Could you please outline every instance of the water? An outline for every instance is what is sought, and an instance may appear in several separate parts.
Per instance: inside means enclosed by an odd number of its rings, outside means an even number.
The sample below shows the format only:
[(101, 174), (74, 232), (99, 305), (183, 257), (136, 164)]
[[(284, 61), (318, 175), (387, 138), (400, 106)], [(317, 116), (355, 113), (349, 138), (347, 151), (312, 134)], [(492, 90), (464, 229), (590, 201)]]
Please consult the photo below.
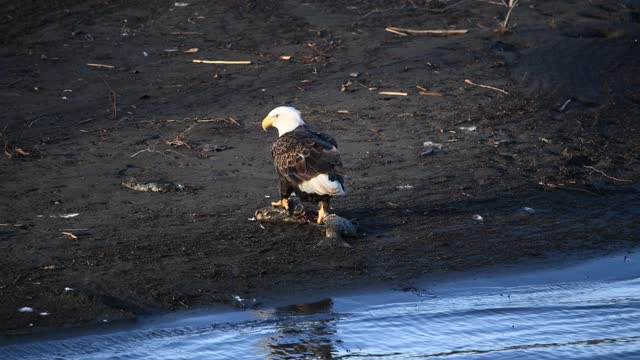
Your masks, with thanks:
[(309, 303), (258, 311), (241, 311), (211, 314), (206, 312), (175, 314), (143, 321), (136, 328), (107, 333), (88, 333), (81, 336), (41, 339), (0, 346), (0, 359), (350, 359), (607, 359), (640, 359), (640, 254), (615, 255), (555, 270), (511, 271), (506, 275), (495, 272), (448, 281), (424, 282), (420, 289), (411, 292), (373, 290), (365, 294), (344, 295)]

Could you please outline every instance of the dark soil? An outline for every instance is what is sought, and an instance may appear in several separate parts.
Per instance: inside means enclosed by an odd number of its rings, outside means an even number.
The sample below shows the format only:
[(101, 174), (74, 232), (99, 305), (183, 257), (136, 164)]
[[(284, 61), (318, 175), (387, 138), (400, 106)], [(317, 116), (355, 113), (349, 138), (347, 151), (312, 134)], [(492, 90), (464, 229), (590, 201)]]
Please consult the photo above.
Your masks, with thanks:
[[(0, 333), (5, 335), (134, 318), (141, 314), (233, 301), (233, 294), (263, 301), (276, 296), (386, 282), (403, 285), (420, 276), (552, 256), (583, 256), (636, 246), (640, 241), (640, 9), (633, 1), (522, 1), (512, 14), (510, 33), (493, 32), (508, 9), (484, 1), (351, 1), (187, 0), (189, 7), (174, 7), (174, 1), (4, 1), (0, 24), (0, 122), (4, 151), (0, 163)], [(260, 121), (272, 108), (286, 103), (299, 109), (309, 124), (337, 138), (349, 176), (346, 182), (348, 196), (333, 201), (334, 212), (359, 223), (361, 236), (349, 241), (353, 247), (317, 245), (323, 234), (315, 225), (263, 224), (247, 220), (278, 195), (269, 149), (277, 134), (261, 132)], [(130, 176), (142, 181), (161, 180), (187, 186), (184, 191), (138, 192), (120, 186)], [(470, 29), (465, 35), (403, 37), (384, 31), (386, 26), (426, 29)], [(252, 60), (253, 65), (211, 65), (190, 63), (191, 59)], [(465, 79), (507, 90), (511, 95), (466, 84)], [(406, 91), (407, 97), (381, 96), (376, 91)], [(423, 151), (426, 140), (445, 145), (436, 151)], [(416, 84), (445, 96), (420, 96)], [(113, 69), (91, 68), (86, 63), (112, 64)], [(17, 311), (24, 305), (36, 309), (32, 314)], [(200, 48), (197, 54), (182, 53), (188, 48)], [(55, 216), (79, 212), (72, 219)]]

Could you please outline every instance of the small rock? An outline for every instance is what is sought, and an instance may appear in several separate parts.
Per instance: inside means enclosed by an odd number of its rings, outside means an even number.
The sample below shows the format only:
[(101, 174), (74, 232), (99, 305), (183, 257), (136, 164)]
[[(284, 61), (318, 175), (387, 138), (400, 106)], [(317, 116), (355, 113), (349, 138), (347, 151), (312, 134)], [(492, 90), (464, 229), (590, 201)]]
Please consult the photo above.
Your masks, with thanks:
[(23, 307), (17, 310), (20, 312), (23, 313), (31, 313), (35, 310), (33, 308), (29, 307)]
[(484, 219), (481, 215), (477, 214), (474, 214), (472, 217), (473, 220), (481, 222), (485, 220)]
[(521, 209), (530, 214), (534, 214), (536, 212), (533, 208), (529, 207), (524, 207)]
[[(331, 214), (326, 216), (324, 220), (325, 232), (325, 237), (331, 239), (340, 239), (343, 237), (355, 237), (357, 234), (357, 226), (350, 221), (335, 214)], [(348, 243), (346, 247), (351, 247)]]
[(413, 186), (408, 184), (406, 185), (401, 185), (396, 187), (397, 190), (409, 190), (413, 189)]
[(477, 126), (469, 126), (467, 127), (459, 127), (459, 129), (463, 131), (472, 132), (477, 130)]
[(349, 75), (350, 77), (357, 78), (360, 74), (357, 72), (351, 72)]

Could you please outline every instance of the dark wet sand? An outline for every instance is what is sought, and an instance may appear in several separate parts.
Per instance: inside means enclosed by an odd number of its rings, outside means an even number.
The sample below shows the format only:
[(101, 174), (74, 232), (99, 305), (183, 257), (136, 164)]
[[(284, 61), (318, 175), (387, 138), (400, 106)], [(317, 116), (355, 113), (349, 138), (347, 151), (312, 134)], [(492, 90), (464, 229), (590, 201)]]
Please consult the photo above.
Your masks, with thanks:
[[(425, 274), (443, 274), (530, 259), (576, 257), (628, 248), (640, 241), (640, 43), (640, 8), (630, 2), (525, 1), (513, 12), (513, 33), (501, 36), (492, 31), (507, 9), (484, 2), (390, 1), (309, 1), (304, 3), (266, 1), (190, 1), (187, 7), (173, 7), (173, 1), (71, 1), (0, 2), (4, 10), (0, 22), (0, 124), (7, 156), (0, 159), (0, 331), (6, 335), (134, 318), (140, 314), (232, 302), (232, 295), (265, 299), (286, 294), (388, 282), (403, 285)], [(346, 196), (333, 202), (334, 212), (358, 222), (362, 233), (349, 247), (317, 246), (322, 233), (314, 226), (260, 224), (247, 220), (277, 195), (269, 148), (276, 134), (262, 132), (258, 123), (269, 110), (285, 103), (300, 109), (308, 123), (337, 137), (349, 175)], [(171, 181), (189, 186), (188, 192), (144, 193), (121, 188), (120, 182), (130, 176)], [(400, 37), (384, 31), (385, 26), (425, 29), (470, 29), (466, 35)], [(223, 66), (190, 63), (192, 59), (252, 60), (252, 65)], [(442, 151), (420, 157), (425, 140), (445, 145)], [(465, 79), (507, 90), (510, 95), (465, 84)], [(419, 96), (417, 84), (445, 96)], [(376, 91), (406, 91), (407, 97), (385, 97)], [(92, 69), (86, 63), (112, 64), (113, 69)], [(166, 144), (181, 134), (186, 147)], [(34, 314), (17, 312), (23, 305), (35, 308)], [(200, 53), (187, 55), (181, 51), (196, 47)], [(194, 124), (195, 119), (226, 119)], [(71, 219), (50, 216), (80, 213)], [(110, 91), (115, 92), (115, 115)], [(30, 153), (18, 156), (16, 147)]]

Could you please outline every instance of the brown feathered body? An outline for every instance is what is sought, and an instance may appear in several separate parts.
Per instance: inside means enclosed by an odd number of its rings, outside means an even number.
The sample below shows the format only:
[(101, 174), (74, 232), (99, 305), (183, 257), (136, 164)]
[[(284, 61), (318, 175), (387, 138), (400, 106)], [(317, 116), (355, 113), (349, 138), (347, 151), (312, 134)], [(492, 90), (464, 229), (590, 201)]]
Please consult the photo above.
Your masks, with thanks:
[(317, 132), (304, 125), (282, 135), (274, 143), (272, 147), (272, 154), (278, 177), (280, 194), (282, 198), (288, 198), (294, 191), (301, 201), (315, 203), (324, 202), (328, 205), (330, 197), (344, 194), (344, 185), (342, 164), (335, 139), (326, 133)]

